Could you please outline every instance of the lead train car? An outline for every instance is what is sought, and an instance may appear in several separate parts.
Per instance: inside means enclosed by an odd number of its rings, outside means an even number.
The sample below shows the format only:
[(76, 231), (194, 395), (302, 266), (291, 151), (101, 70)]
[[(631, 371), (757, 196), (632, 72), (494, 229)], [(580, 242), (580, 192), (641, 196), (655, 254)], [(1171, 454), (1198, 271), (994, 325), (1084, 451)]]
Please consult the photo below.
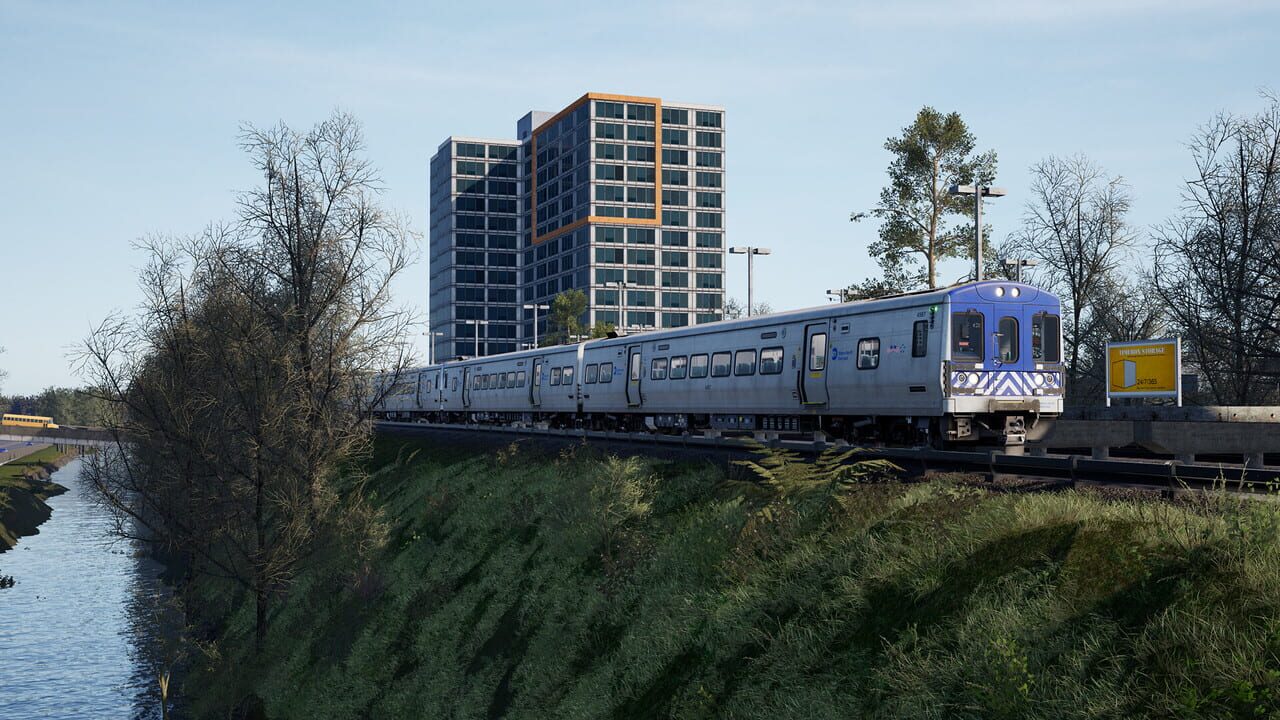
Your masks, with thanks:
[(373, 413), (379, 418), (452, 423), (546, 423), (553, 426), (669, 432), (702, 430), (806, 432), (819, 431), (837, 439), (943, 443), (985, 440), (1013, 446), (1042, 433), (1062, 409), (1064, 391), (1059, 300), (1043, 290), (1015, 282), (985, 281), (942, 289), (599, 340), (446, 363), (405, 371)]

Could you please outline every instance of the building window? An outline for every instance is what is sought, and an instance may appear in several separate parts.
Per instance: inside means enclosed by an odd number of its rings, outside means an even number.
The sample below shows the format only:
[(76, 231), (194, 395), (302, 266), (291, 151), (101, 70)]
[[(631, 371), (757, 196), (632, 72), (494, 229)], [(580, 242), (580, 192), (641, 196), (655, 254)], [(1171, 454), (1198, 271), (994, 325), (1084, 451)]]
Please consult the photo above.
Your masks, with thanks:
[(688, 151), (676, 149), (664, 148), (662, 152), (662, 161), (664, 165), (688, 165)]
[(628, 119), (644, 122), (653, 122), (655, 118), (655, 109), (654, 105), (648, 104), (629, 104), (626, 106)]
[(702, 248), (720, 248), (722, 245), (722, 237), (720, 233), (706, 232), (698, 232), (696, 235), (696, 246)]
[(656, 270), (639, 270), (631, 269), (626, 271), (626, 279), (629, 284), (640, 286), (651, 286), (655, 285)]
[(650, 204), (654, 204), (655, 194), (654, 187), (645, 187), (627, 186), (627, 201), (633, 203)]
[(654, 244), (655, 240), (655, 231), (650, 228), (627, 228), (627, 242), (630, 244)]
[(688, 131), (682, 129), (664, 128), (662, 134), (662, 140), (664, 145), (688, 145)]
[(651, 166), (627, 166), (627, 179), (629, 182), (652, 183), (654, 182), (656, 175), (655, 169)]
[(627, 295), (628, 305), (638, 307), (655, 307), (655, 292), (642, 290), (628, 290)]
[(623, 186), (597, 184), (595, 193), (597, 201), (610, 202), (623, 202), (625, 198), (625, 190)]
[(696, 206), (704, 208), (714, 208), (718, 209), (722, 207), (722, 194), (714, 192), (696, 192)]
[(721, 173), (700, 171), (695, 173), (695, 182), (698, 187), (706, 187), (719, 188), (723, 187), (723, 176)]
[(662, 307), (667, 308), (688, 308), (688, 294), (681, 292), (662, 292)]
[(719, 309), (721, 306), (721, 295), (710, 293), (696, 293), (696, 305), (698, 309), (708, 310), (711, 309)]
[(624, 166), (618, 165), (596, 164), (596, 179), (610, 181), (620, 181), (624, 179)]
[(696, 226), (702, 228), (720, 228), (722, 225), (722, 215), (718, 213), (698, 212), (695, 215)]
[(676, 251), (664, 251), (662, 257), (663, 265), (678, 267), (688, 267), (688, 253)]
[(704, 253), (700, 252), (696, 254), (696, 267), (701, 268), (720, 268), (722, 265), (722, 256), (718, 253)]
[(676, 125), (689, 125), (688, 111), (681, 109), (664, 107), (662, 111), (662, 122), (665, 126), (669, 124)]
[(624, 131), (622, 124), (596, 122), (595, 127), (595, 137), (605, 139), (622, 139)]
[(623, 256), (623, 250), (620, 248), (609, 247), (597, 247), (595, 250), (595, 260), (599, 263), (621, 263), (624, 261)]
[(670, 190), (664, 189), (662, 197), (664, 206), (687, 206), (689, 195), (687, 191), (679, 190)]
[(696, 273), (696, 287), (700, 289), (718, 289), (722, 288), (723, 281), (722, 280), (723, 276), (719, 273), (701, 273)]
[(661, 275), (662, 279), (662, 287), (683, 288), (688, 287), (688, 273), (675, 271), (663, 271)]
[(655, 136), (655, 130), (653, 126), (637, 125), (627, 125), (627, 138), (629, 141), (653, 143)]
[(627, 262), (633, 264), (651, 265), (655, 264), (655, 251), (646, 249), (627, 249)]
[(627, 145), (627, 157), (628, 161), (637, 162), (653, 162), (655, 157), (655, 150), (653, 146), (649, 145)]
[(696, 126), (703, 127), (721, 128), (722, 124), (722, 114), (718, 112), (704, 111), (696, 111), (695, 116)]
[(696, 154), (696, 163), (698, 167), (721, 167), (722, 159), (722, 153), (705, 151), (698, 151)]
[(595, 101), (596, 111), (596, 117), (603, 118), (622, 119), (624, 116), (624, 105), (619, 103), (600, 101)]
[(623, 146), (614, 144), (602, 143), (596, 144), (596, 158), (607, 160), (621, 160), (624, 155)]
[(717, 148), (721, 147), (722, 138), (722, 134), (718, 132), (697, 131), (695, 140), (698, 146), (707, 147), (713, 147)]
[(662, 243), (665, 246), (680, 247), (688, 247), (688, 231), (663, 230), (662, 233)]
[(677, 226), (688, 226), (688, 211), (678, 211), (664, 210), (662, 221), (664, 225)]
[(663, 185), (686, 186), (689, 184), (688, 171), (683, 170), (663, 169)]

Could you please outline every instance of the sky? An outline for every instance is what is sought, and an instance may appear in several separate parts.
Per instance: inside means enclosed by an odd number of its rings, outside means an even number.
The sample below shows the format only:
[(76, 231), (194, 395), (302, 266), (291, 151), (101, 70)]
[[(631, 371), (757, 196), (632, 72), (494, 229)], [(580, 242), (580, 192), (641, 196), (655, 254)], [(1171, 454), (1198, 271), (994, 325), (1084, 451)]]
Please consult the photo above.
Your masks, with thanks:
[[(984, 210), (997, 240), (1018, 226), (1028, 198), (1029, 166), (1049, 156), (1081, 153), (1130, 184), (1135, 200), (1129, 220), (1143, 234), (1178, 210), (1182, 183), (1193, 169), (1186, 144), (1194, 130), (1220, 112), (1250, 113), (1261, 109), (1260, 89), (1280, 86), (1280, 3), (1239, 0), (1103, 0), (800, 2), (657, 0), (643, 3), (429, 2), (414, 3), (84, 2), (0, 0), (0, 257), (6, 300), (0, 308), (0, 368), (10, 372), (0, 392), (21, 393), (81, 384), (70, 360), (91, 329), (112, 311), (135, 312), (141, 297), (135, 275), (146, 259), (134, 245), (141, 237), (189, 235), (235, 215), (235, 194), (260, 182), (235, 140), (244, 124), (310, 127), (340, 108), (363, 121), (369, 159), (381, 169), (384, 206), (403, 214), (423, 237), (419, 261), (396, 284), (396, 300), (426, 319), (428, 159), (449, 134), (513, 139), (516, 120), (530, 109), (557, 111), (588, 90), (725, 106), (728, 244), (769, 246), (774, 253), (756, 263), (755, 296), (779, 310), (823, 304), (826, 291), (878, 274), (865, 249), (877, 234), (875, 222), (849, 223), (849, 214), (875, 205), (890, 157), (883, 147), (925, 105), (962, 114), (982, 148), (999, 153), (998, 184), (1009, 192)], [(728, 295), (746, 295), (745, 258), (728, 256)], [(943, 266), (942, 280), (956, 281), (968, 266), (956, 260)]]

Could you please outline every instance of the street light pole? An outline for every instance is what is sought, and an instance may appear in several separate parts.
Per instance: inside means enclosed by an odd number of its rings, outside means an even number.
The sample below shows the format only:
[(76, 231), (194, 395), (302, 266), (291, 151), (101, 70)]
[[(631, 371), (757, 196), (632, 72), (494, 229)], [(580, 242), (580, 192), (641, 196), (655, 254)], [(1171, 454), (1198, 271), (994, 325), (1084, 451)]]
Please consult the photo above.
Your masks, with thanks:
[(551, 307), (546, 304), (538, 304), (523, 304), (523, 309), (533, 310), (533, 347), (536, 348), (539, 346), (538, 341), (538, 311), (548, 311)]
[(606, 287), (613, 287), (617, 288), (618, 296), (618, 322), (615, 328), (625, 333), (623, 302), (623, 294), (626, 288), (630, 286), (630, 283), (623, 281), (615, 281), (606, 283)]
[(748, 259), (748, 293), (746, 313), (749, 318), (753, 313), (753, 257), (756, 255), (766, 255), (771, 254), (771, 249), (762, 247), (748, 246), (729, 247), (729, 252), (733, 254), (746, 254)]
[(466, 320), (465, 322), (472, 325), (474, 329), (474, 352), (473, 359), (479, 357), (479, 326), (489, 324), (487, 320)]
[(1038, 260), (1026, 258), (1018, 258), (1014, 259), (1004, 259), (1005, 267), (1016, 266), (1016, 282), (1023, 283), (1023, 267), (1033, 267), (1038, 265)]
[(429, 340), (428, 365), (435, 364), (436, 360), (435, 339), (438, 336), (443, 336), (447, 334), (442, 331), (430, 331), (427, 333)]
[(980, 281), (982, 277), (982, 207), (983, 197), (1001, 197), (1007, 194), (1007, 190), (990, 186), (978, 185), (975, 180), (975, 185), (952, 185), (949, 189), (949, 195), (973, 195), (975, 206), (975, 281)]

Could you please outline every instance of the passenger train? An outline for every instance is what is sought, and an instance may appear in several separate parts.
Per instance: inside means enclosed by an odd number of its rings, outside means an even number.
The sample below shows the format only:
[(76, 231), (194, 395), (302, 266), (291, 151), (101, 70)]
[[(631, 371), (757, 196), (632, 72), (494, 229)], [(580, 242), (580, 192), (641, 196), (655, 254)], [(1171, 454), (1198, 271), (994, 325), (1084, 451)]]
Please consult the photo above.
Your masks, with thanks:
[(419, 422), (517, 424), (659, 432), (811, 433), (860, 442), (928, 443), (937, 446), (965, 443), (1022, 444), (1031, 432), (1039, 436), (1063, 408), (1064, 380), (1059, 299), (1043, 290), (1015, 282), (985, 281), (881, 298), (442, 363), (381, 377), (374, 418)]

